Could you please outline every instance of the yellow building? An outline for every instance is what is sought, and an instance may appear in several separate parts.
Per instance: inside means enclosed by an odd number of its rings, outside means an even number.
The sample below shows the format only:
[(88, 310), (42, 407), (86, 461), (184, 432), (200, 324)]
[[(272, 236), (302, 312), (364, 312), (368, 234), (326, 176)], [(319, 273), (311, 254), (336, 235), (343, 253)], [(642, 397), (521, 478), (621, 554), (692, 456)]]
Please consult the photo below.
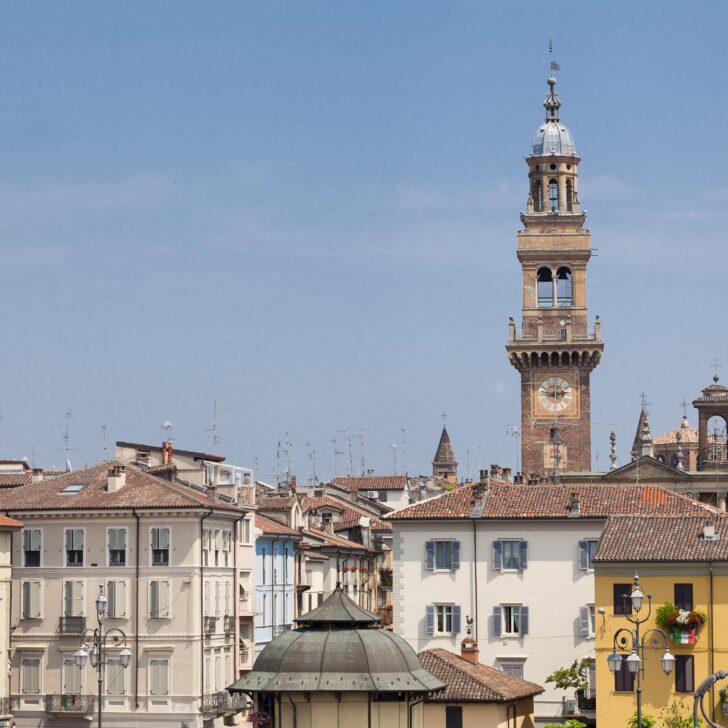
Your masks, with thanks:
[[(659, 719), (660, 713), (676, 702), (684, 705), (682, 714), (692, 712), (693, 691), (707, 676), (719, 670), (728, 670), (728, 632), (724, 628), (728, 614), (728, 518), (707, 507), (705, 516), (671, 516), (615, 517), (608, 521), (595, 556), (596, 651), (597, 725), (622, 728), (637, 709), (637, 676), (630, 674), (626, 659), (632, 651), (634, 626), (627, 618), (645, 620), (639, 627), (640, 640), (644, 647), (636, 653), (641, 659), (642, 712)], [(630, 596), (635, 590), (635, 574), (644, 597), (639, 611), (633, 611)], [(622, 659), (616, 672), (610, 670), (608, 659), (615, 646)], [(669, 675), (661, 668), (666, 646), (674, 658)], [(715, 715), (721, 714), (717, 691), (713, 696), (706, 696), (706, 705), (711, 704)], [(664, 638), (654, 628), (662, 628), (667, 635), (667, 645)], [(696, 613), (705, 620), (695, 627)], [(616, 636), (626, 638), (615, 643)]]

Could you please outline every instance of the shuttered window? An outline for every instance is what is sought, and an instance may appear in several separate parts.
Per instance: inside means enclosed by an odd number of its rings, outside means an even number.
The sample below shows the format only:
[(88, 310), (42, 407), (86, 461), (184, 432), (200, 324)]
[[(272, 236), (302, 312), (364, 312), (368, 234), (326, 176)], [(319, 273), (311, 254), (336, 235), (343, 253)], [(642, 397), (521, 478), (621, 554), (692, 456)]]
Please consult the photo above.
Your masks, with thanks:
[(64, 616), (68, 617), (83, 616), (84, 612), (84, 582), (79, 580), (64, 581)]
[(461, 631), (461, 607), (458, 605), (446, 604), (432, 604), (426, 606), (425, 621), (425, 632), (432, 635), (457, 634)]
[(634, 689), (635, 675), (629, 671), (626, 659), (629, 655), (622, 655), (622, 660), (620, 664), (620, 669), (614, 673), (615, 681), (615, 692), (632, 692)]
[(127, 532), (125, 528), (110, 528), (108, 531), (108, 565), (114, 567), (122, 567), (126, 565), (126, 538)]
[(694, 683), (694, 655), (675, 655), (675, 688), (676, 692), (689, 693), (693, 693), (695, 688)]
[(597, 549), (598, 544), (598, 540), (592, 539), (587, 539), (578, 541), (579, 568), (583, 570), (593, 570), (593, 559)]
[(491, 634), (496, 637), (505, 636), (524, 636), (528, 634), (529, 630), (529, 607), (522, 605), (495, 605), (493, 611), (491, 629)]
[(66, 695), (80, 695), (82, 692), (82, 671), (75, 663), (75, 659), (72, 657), (63, 658), (63, 693)]
[(204, 616), (211, 616), (211, 584), (209, 581), (205, 581), (204, 586)]
[(21, 659), (21, 690), (23, 694), (40, 694), (40, 657), (25, 657)]
[(41, 563), (41, 529), (23, 529), (23, 550), (24, 556), (23, 565), (26, 567), (40, 567)]
[(151, 618), (167, 618), (170, 616), (169, 603), (169, 582), (165, 580), (151, 580), (149, 583), (149, 598), (150, 610), (149, 614)]
[(150, 658), (149, 665), (149, 684), (150, 694), (156, 696), (165, 696), (169, 695), (169, 671), (170, 663), (168, 658)]
[(84, 560), (84, 533), (83, 529), (69, 528), (65, 530), (65, 540), (66, 566), (72, 567), (75, 566), (83, 566)]
[(106, 665), (106, 690), (108, 695), (114, 695), (118, 696), (126, 694), (125, 681), (125, 673), (126, 671), (122, 665), (120, 658), (116, 657), (108, 657)]
[(127, 616), (126, 609), (126, 581), (122, 580), (109, 580), (107, 583), (107, 603), (108, 617), (113, 618), (124, 618)]
[(429, 570), (438, 570), (453, 571), (459, 569), (460, 565), (460, 542), (456, 540), (428, 540), (425, 545), (425, 567)]
[(41, 582), (38, 580), (34, 581), (26, 581), (22, 582), (22, 617), (28, 619), (36, 619), (41, 617), (41, 602), (40, 598)]
[(595, 632), (595, 609), (594, 605), (587, 605), (580, 608), (579, 631), (580, 636), (585, 637), (594, 636)]
[(170, 543), (170, 529), (165, 527), (151, 528), (151, 538), (152, 566), (169, 566), (170, 561), (169, 557)]
[(677, 608), (689, 611), (693, 610), (693, 583), (676, 583), (674, 586), (674, 603)]
[(528, 545), (526, 540), (504, 540), (500, 539), (493, 541), (492, 547), (492, 562), (494, 570), (522, 570), (526, 568), (528, 564)]
[(232, 593), (232, 586), (231, 582), (227, 581), (225, 583), (224, 613), (225, 615), (230, 616), (233, 614), (231, 593)]
[(218, 617), (221, 616), (221, 581), (216, 581), (214, 586), (215, 602), (215, 609), (214, 616)]

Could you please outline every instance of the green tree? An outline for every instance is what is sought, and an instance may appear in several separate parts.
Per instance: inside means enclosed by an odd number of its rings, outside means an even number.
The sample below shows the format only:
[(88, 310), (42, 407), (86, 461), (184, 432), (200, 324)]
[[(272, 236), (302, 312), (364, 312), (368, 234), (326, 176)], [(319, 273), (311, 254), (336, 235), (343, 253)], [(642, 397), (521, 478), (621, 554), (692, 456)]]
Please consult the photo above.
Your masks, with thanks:
[(556, 688), (567, 690), (567, 689), (586, 690), (588, 687), (588, 673), (591, 661), (588, 657), (580, 661), (576, 661), (569, 667), (558, 669), (546, 678), (546, 683), (554, 683)]
[(586, 728), (586, 724), (582, 723), (582, 722), (575, 719), (570, 719), (563, 723), (553, 723), (545, 724), (543, 728)]
[[(685, 703), (682, 699), (671, 703), (660, 712), (660, 719), (662, 728), (694, 728), (693, 720), (690, 708)], [(698, 726), (702, 726), (702, 720), (699, 720)]]
[[(653, 728), (656, 724), (656, 719), (648, 714), (642, 714), (642, 728)], [(629, 720), (627, 724), (627, 728), (638, 728), (637, 712), (636, 711)]]

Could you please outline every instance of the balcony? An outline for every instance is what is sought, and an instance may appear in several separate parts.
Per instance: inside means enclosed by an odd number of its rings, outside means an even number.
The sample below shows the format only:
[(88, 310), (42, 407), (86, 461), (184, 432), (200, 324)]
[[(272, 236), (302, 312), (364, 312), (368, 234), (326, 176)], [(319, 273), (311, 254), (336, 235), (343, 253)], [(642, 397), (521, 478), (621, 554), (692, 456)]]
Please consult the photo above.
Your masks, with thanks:
[(589, 691), (578, 690), (576, 694), (578, 707), (581, 713), (590, 713), (595, 711), (596, 707), (596, 697)]
[(205, 634), (213, 634), (216, 632), (217, 624), (217, 617), (213, 616), (204, 616), (204, 630)]
[(232, 695), (226, 691), (218, 692), (204, 695), (202, 701), (200, 711), (204, 713), (222, 714), (236, 709), (234, 700)]
[(0, 716), (8, 716), (12, 715), (11, 704), (11, 697), (4, 697), (0, 699)]
[(251, 656), (251, 650), (246, 647), (241, 647), (239, 651), (239, 664), (241, 668), (245, 667), (247, 666)]
[(45, 696), (45, 709), (47, 713), (56, 714), (68, 714), (85, 715), (93, 713), (95, 706), (95, 695), (69, 694), (49, 694)]
[(231, 634), (235, 632), (235, 617), (231, 615), (225, 615), (223, 618), (223, 630), (225, 634)]
[(284, 625), (277, 625), (273, 626), (272, 630), (273, 638), (279, 637), (285, 632), (290, 631), (292, 627), (289, 623)]
[(59, 633), (67, 635), (80, 635), (84, 633), (86, 629), (86, 617), (82, 616), (67, 616), (63, 617), (60, 617), (59, 626)]

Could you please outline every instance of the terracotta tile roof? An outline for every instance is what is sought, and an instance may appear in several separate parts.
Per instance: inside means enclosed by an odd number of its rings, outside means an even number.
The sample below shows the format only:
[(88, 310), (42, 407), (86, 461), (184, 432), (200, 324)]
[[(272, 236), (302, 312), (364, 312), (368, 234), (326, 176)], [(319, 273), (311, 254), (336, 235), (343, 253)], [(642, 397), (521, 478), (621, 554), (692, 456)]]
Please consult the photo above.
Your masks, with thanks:
[(291, 506), (290, 497), (278, 496), (272, 495), (274, 496), (265, 496), (257, 498), (256, 503), (259, 510), (266, 511), (284, 512), (289, 510)]
[[(212, 462), (224, 462), (225, 456), (197, 451), (185, 450), (175, 447), (172, 448), (173, 455), (185, 456), (200, 460), (206, 460)], [(155, 445), (122, 441), (116, 441), (116, 446), (120, 447), (146, 451), (162, 452), (163, 448), (159, 445)]]
[(293, 537), (300, 537), (300, 534), (295, 530), (279, 522), (264, 516), (259, 513), (255, 513), (255, 526), (261, 530), (265, 535), (287, 535)]
[[(705, 515), (716, 512), (712, 507), (697, 502), (686, 496), (655, 486), (630, 484), (524, 485), (490, 481), (481, 518), (491, 519), (552, 519), (569, 517), (573, 493), (579, 494), (579, 518), (605, 518), (611, 515), (648, 515), (653, 513), (679, 515)], [(472, 517), (475, 485), (469, 485), (419, 503), (404, 507), (384, 517), (388, 520), (455, 519)]]
[(346, 503), (331, 496), (318, 496), (314, 497), (307, 497), (301, 502), (304, 513), (313, 508), (318, 510), (328, 508), (335, 510), (341, 514), (339, 520), (333, 524), (334, 530), (347, 530), (359, 525), (360, 517), (366, 517), (371, 519), (370, 525), (373, 532), (384, 532), (392, 530), (391, 524), (384, 521), (373, 513), (352, 504)]
[(471, 702), (500, 703), (537, 695), (544, 692), (544, 688), (536, 684), (507, 674), (500, 670), (480, 664), (474, 664), (447, 650), (438, 648), (419, 652), (418, 656), (424, 668), (448, 686), (427, 698), (427, 702), (451, 702), (460, 703)]
[(27, 471), (12, 473), (0, 473), (0, 488), (5, 487), (12, 487), (25, 485), (30, 483), (32, 478), (31, 472)]
[(407, 476), (402, 475), (400, 476), (344, 476), (336, 477), (332, 480), (333, 484), (348, 490), (403, 490), (407, 488)]
[(306, 532), (318, 540), (322, 540), (325, 547), (335, 547), (344, 548), (367, 552), (369, 549), (362, 544), (350, 540), (336, 534), (329, 533), (320, 529), (309, 527), (308, 531)]
[(145, 465), (137, 466), (145, 472), (154, 474), (165, 473), (175, 473), (178, 469), (176, 465), (172, 463), (167, 464), (163, 464), (152, 466), (147, 466)]
[[(702, 516), (664, 516), (614, 517), (609, 519), (601, 537), (595, 560), (601, 562), (615, 561), (622, 562), (657, 561), (661, 562), (686, 561), (728, 561), (728, 516), (716, 514), (709, 518)], [(705, 522), (715, 525), (716, 540), (701, 539)]]
[(23, 524), (19, 521), (15, 519), (0, 515), (0, 529), (14, 529), (21, 528)]
[(655, 445), (677, 444), (677, 433), (681, 433), (682, 437), (681, 443), (683, 446), (687, 444), (698, 444), (698, 429), (688, 426), (681, 426), (671, 431), (655, 437), (654, 436), (653, 443)]
[[(0, 490), (0, 509), (14, 511), (83, 510), (144, 508), (168, 507), (173, 508), (209, 508), (241, 512), (238, 507), (215, 499), (191, 487), (159, 478), (132, 465), (126, 465), (126, 484), (113, 494), (107, 491), (108, 471), (112, 465), (122, 465), (116, 461), (108, 461), (87, 468), (70, 472), (35, 483), (28, 483), (17, 487)], [(61, 494), (62, 489), (70, 485), (84, 485), (81, 489), (72, 494)]]

